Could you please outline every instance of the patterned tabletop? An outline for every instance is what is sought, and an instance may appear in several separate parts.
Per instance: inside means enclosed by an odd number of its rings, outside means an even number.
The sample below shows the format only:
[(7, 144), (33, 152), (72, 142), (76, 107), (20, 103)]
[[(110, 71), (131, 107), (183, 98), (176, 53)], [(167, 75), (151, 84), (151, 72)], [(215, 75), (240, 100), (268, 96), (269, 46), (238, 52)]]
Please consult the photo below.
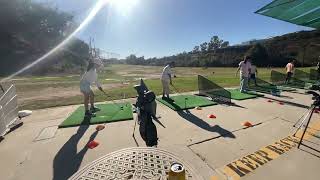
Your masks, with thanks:
[(190, 165), (181, 159), (171, 153), (167, 151), (156, 148), (134, 147), (120, 150), (106, 155), (96, 160), (74, 174), (69, 180), (98, 180), (121, 179), (152, 179), (163, 180), (167, 179), (168, 174), (172, 163), (177, 162), (183, 164), (185, 168), (186, 172), (186, 179), (191, 180), (196, 180), (201, 179), (199, 175), (197, 175)]

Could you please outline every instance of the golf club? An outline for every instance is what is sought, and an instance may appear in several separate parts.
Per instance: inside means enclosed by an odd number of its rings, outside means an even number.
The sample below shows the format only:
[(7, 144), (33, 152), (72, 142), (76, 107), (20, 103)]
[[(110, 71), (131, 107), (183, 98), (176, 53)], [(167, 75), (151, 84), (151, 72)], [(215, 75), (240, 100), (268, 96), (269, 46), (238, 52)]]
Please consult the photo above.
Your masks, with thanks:
[(180, 95), (181, 94), (173, 84), (170, 85), (173, 87), (173, 88), (176, 94)]
[(137, 120), (135, 120), (134, 128), (133, 131), (132, 136), (134, 140), (137, 147), (139, 147), (139, 145), (135, 137), (135, 130), (137, 122)]
[(124, 109), (123, 106), (121, 106), (113, 100), (111, 96), (110, 96), (104, 92), (104, 95), (108, 97), (109, 97), (113, 104), (117, 106), (117, 108), (118, 106), (120, 110), (123, 110)]

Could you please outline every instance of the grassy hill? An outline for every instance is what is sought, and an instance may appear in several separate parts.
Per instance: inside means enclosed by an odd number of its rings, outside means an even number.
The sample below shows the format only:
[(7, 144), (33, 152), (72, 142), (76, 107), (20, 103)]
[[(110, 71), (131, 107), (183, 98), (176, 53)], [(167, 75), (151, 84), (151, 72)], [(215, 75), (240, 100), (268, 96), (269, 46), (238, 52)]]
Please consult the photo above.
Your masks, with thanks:
[(207, 67), (225, 67), (236, 66), (242, 60), (245, 55), (249, 55), (253, 57), (253, 60), (258, 66), (267, 67), (271, 66), (276, 67), (284, 66), (291, 58), (296, 58), (299, 64), (297, 65), (306, 66), (310, 66), (316, 64), (320, 55), (320, 30), (314, 30), (312, 31), (304, 31), (286, 34), (284, 35), (262, 40), (250, 42), (252, 43), (245, 45), (228, 46), (224, 48), (220, 48), (213, 50), (203, 50), (195, 52), (184, 52), (176, 55), (160, 58), (155, 58), (145, 59), (142, 57), (136, 57), (132, 55), (127, 58), (125, 62), (129, 64), (142, 65), (163, 65), (171, 61), (175, 61), (177, 66)]

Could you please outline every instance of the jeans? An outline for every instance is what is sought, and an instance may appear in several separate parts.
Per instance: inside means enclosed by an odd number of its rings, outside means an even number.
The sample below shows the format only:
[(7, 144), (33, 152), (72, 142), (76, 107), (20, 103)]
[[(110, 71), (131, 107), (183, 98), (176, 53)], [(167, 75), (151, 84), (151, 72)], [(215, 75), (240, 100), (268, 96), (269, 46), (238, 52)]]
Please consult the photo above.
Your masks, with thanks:
[(248, 84), (248, 77), (241, 76), (240, 79), (240, 92), (243, 92), (247, 90)]

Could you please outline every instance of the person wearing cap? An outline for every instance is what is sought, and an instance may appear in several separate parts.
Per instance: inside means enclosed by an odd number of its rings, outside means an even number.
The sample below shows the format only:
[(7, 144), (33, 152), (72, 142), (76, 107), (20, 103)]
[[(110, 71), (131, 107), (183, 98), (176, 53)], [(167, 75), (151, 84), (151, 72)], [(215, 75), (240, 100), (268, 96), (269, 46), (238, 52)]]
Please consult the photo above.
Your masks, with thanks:
[(293, 60), (287, 64), (285, 68), (286, 70), (287, 75), (285, 80), (285, 84), (288, 84), (289, 83), (294, 71), (294, 69), (295, 59), (291, 59)]
[(240, 70), (240, 92), (242, 93), (247, 91), (248, 85), (248, 81), (251, 70), (250, 56), (245, 56), (243, 62), (242, 60), (239, 64), (238, 70), (237, 68), (236, 77), (238, 73)]
[[(98, 80), (97, 69), (98, 68), (103, 66), (103, 64), (101, 60), (97, 59), (93, 60), (90, 60), (88, 65), (87, 70), (82, 77), (80, 81), (80, 91), (83, 93), (84, 97), (85, 116), (95, 116), (95, 114), (94, 113), (100, 110), (100, 109), (94, 106), (94, 94), (91, 88), (91, 85), (95, 84), (98, 88), (98, 89), (104, 93), (105, 93), (101, 86), (101, 85)], [(89, 101), (91, 106), (89, 110)]]
[(175, 63), (173, 62), (172, 62), (168, 64), (163, 68), (163, 71), (161, 77), (162, 86), (163, 88), (162, 99), (168, 98), (169, 100), (170, 96), (169, 98), (170, 90), (170, 83), (172, 86), (172, 76), (173, 72), (172, 72), (171, 68), (174, 68)]

